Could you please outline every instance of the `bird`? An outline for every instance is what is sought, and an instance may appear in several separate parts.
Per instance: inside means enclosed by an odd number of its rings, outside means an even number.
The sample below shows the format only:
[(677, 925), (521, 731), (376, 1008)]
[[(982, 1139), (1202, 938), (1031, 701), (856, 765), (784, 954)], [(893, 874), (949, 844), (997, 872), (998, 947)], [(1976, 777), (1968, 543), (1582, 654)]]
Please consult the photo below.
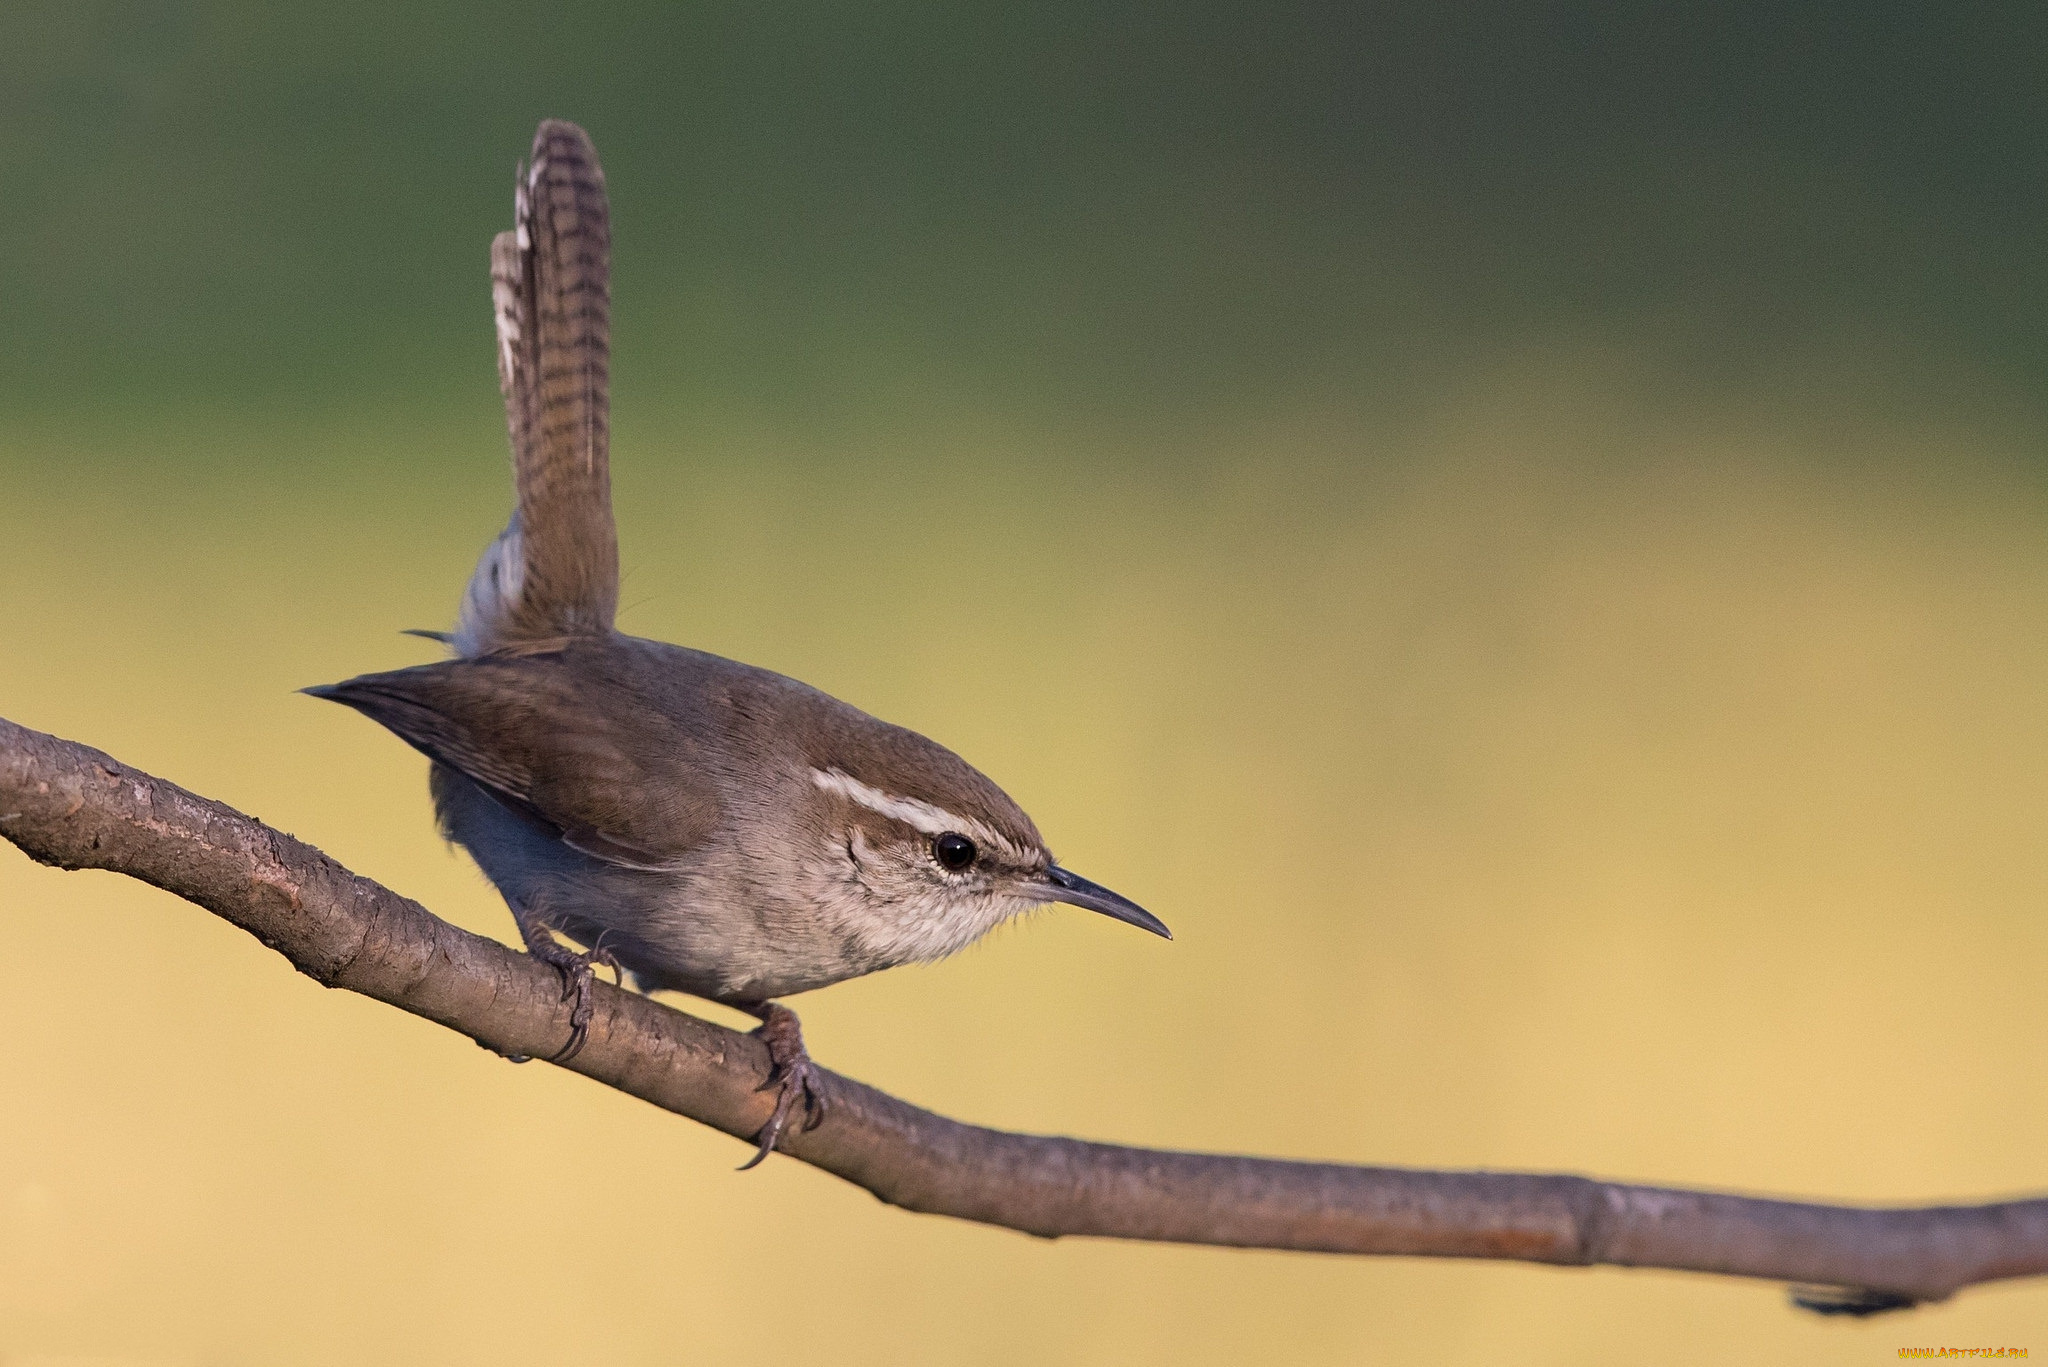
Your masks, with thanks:
[(528, 952), (560, 973), (569, 1037), (554, 1058), (566, 1063), (585, 1045), (594, 1008), (594, 966), (641, 992), (681, 991), (757, 1018), (777, 1099), (746, 1168), (774, 1153), (801, 1106), (806, 1129), (825, 1118), (826, 1095), (794, 1012), (778, 1000), (892, 966), (943, 959), (1029, 909), (1063, 902), (1172, 938), (1165, 924), (1134, 902), (1059, 865), (1030, 816), (996, 784), (948, 748), (786, 676), (706, 652), (626, 635), (615, 628), (620, 570), (609, 470), (610, 221), (604, 174), (589, 136), (573, 122), (543, 120), (516, 175), (513, 230), (496, 234), (489, 253), (498, 368), (510, 437), (516, 509), (474, 567), (452, 631), (413, 631), (450, 647), (449, 659), (303, 689), (375, 720), (430, 759), (429, 790), (442, 835), (468, 853), (507, 903)]

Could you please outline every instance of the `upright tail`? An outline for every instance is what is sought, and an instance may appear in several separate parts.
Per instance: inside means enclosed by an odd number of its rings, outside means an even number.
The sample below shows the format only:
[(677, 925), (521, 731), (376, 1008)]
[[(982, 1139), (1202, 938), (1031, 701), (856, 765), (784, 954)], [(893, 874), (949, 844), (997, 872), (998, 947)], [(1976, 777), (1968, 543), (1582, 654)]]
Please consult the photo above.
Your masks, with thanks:
[(465, 594), (452, 644), (465, 658), (612, 631), (619, 574), (608, 465), (609, 268), (610, 234), (604, 176), (590, 138), (574, 123), (542, 121), (515, 191), (515, 230), (497, 234), (490, 253), (500, 377), (510, 436), (518, 504), (508, 526), (481, 556)]

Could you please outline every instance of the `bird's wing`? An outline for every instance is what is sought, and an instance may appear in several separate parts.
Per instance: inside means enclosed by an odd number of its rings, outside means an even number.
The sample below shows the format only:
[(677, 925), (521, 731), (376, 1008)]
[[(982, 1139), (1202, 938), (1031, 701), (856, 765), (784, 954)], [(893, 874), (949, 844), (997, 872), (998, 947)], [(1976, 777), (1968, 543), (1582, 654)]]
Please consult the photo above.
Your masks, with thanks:
[(483, 786), (505, 805), (540, 824), (583, 853), (626, 868), (673, 868), (717, 829), (722, 814), (691, 736), (629, 692), (571, 671), (558, 655), (537, 654), (440, 663), (356, 678), (304, 691), (350, 706), (377, 721), (425, 754)]
[(515, 195), (515, 229), (496, 236), (490, 254), (499, 369), (512, 451), (518, 507), (510, 523), (481, 557), (464, 599), (454, 644), (464, 656), (610, 631), (616, 611), (619, 570), (608, 466), (610, 230), (603, 172), (589, 137), (574, 124), (549, 119), (536, 132), (530, 165), (520, 168)]

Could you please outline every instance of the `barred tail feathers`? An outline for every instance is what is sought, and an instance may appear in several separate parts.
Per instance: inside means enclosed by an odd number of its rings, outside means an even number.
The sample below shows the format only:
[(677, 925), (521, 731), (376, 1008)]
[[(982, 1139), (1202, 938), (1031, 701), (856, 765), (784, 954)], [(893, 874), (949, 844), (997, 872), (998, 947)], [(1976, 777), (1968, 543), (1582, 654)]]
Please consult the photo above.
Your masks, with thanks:
[(508, 527), (483, 553), (466, 591), (453, 643), (463, 656), (612, 630), (618, 591), (617, 544), (611, 508), (608, 454), (609, 278), (610, 233), (603, 173), (589, 138), (573, 124), (550, 120), (539, 125), (529, 166), (521, 168), (515, 192), (515, 229), (496, 235), (491, 248), (492, 291), (500, 380), (506, 408), (518, 503)]

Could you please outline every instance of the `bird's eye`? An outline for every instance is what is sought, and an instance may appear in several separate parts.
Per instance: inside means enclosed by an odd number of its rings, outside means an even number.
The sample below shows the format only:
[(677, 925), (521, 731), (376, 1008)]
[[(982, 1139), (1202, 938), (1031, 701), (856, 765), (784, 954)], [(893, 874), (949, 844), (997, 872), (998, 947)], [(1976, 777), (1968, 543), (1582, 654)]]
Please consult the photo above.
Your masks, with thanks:
[(973, 841), (961, 835), (948, 832), (935, 837), (932, 842), (933, 857), (945, 868), (957, 872), (965, 869), (975, 860), (977, 848)]

